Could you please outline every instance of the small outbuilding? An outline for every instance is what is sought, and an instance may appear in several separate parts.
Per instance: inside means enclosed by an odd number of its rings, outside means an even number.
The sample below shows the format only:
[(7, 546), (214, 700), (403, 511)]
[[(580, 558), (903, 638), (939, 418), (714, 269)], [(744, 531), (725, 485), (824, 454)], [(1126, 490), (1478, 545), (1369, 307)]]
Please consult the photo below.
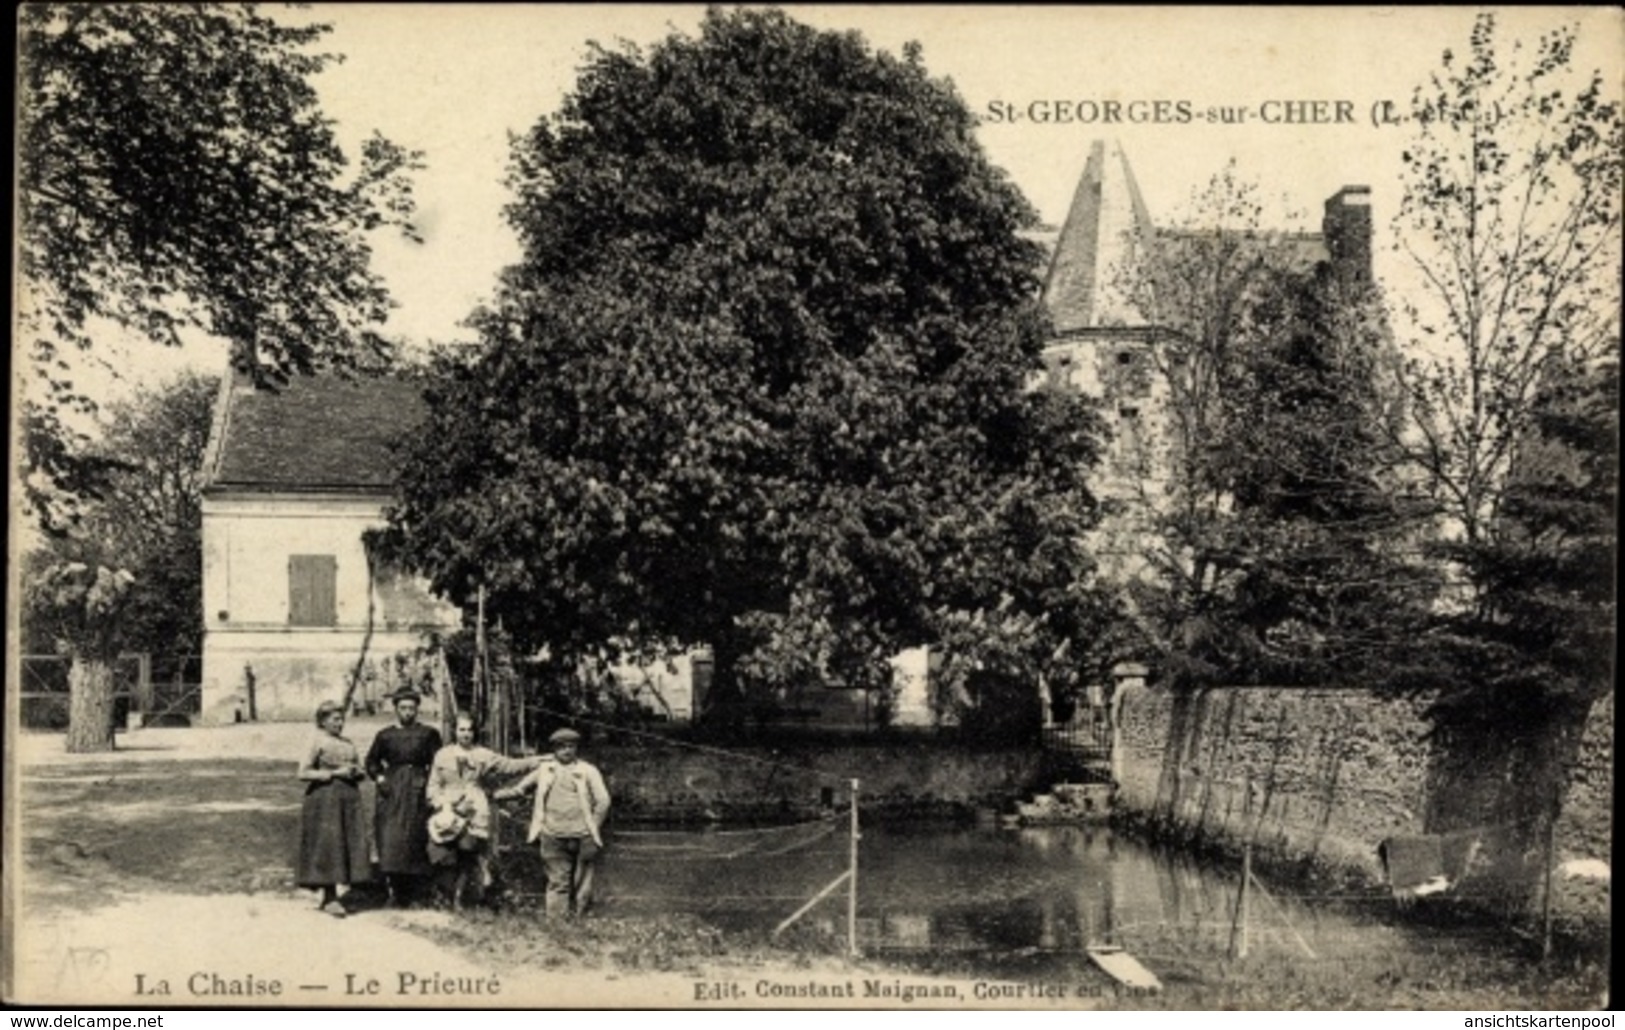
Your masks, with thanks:
[(205, 460), (202, 515), (204, 646), (201, 720), (206, 723), (307, 719), (321, 700), (341, 697), (359, 661), (364, 673), (355, 695), (358, 704), (377, 704), (399, 673), (393, 658), (419, 649), (431, 634), (454, 631), (461, 623), (458, 609), (433, 597), (422, 580), (370, 560), (363, 534), (382, 525), (399, 461), (393, 445), (420, 424), (425, 410), (419, 385), (401, 377), (299, 376), (277, 389), (260, 388), (238, 377), (223, 382)]

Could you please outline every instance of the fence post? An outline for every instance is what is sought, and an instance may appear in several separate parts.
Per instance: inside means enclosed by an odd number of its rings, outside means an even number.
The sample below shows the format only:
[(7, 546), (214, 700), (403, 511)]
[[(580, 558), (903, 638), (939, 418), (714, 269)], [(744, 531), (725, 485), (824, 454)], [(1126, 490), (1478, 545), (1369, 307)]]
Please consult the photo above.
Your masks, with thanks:
[(1550, 960), (1553, 950), (1553, 907), (1552, 900), (1554, 877), (1555, 853), (1555, 842), (1557, 822), (1557, 809), (1555, 805), (1548, 815), (1545, 830), (1544, 855), (1544, 878), (1542, 896), (1542, 961)]
[(859, 779), (853, 778), (851, 782), (850, 847), (848, 889), (848, 944), (850, 957), (855, 958), (859, 957), (856, 926), (857, 910), (858, 868), (859, 841), (861, 837), (859, 823)]
[(1248, 947), (1248, 893), (1251, 880), (1251, 843), (1244, 846), (1243, 863), (1243, 872), (1231, 930), (1229, 947), (1230, 957), (1246, 959)]

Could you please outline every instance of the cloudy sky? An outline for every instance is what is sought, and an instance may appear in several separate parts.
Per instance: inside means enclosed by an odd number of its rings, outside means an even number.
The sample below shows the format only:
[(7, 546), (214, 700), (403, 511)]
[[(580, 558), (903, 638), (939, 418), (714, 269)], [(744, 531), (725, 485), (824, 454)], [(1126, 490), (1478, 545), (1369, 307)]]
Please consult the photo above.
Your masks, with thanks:
[[(931, 73), (951, 78), (971, 109), (984, 117), (979, 138), (994, 164), (1004, 168), (1048, 222), (1062, 221), (1091, 140), (1112, 137), (1123, 143), (1155, 220), (1171, 220), (1194, 190), (1230, 158), (1276, 202), (1275, 218), (1284, 222), (1289, 211), (1318, 212), (1322, 200), (1345, 184), (1372, 186), (1382, 273), (1386, 223), (1397, 205), (1397, 180), (1404, 127), (1372, 125), (1373, 108), (1387, 100), (1401, 108), (1448, 48), (1464, 51), (1474, 9), (1136, 9), (870, 7), (787, 7), (795, 17), (823, 28), (860, 30), (873, 46), (893, 52), (917, 39)], [(418, 180), (423, 246), (380, 238), (377, 259), (399, 304), (388, 331), (417, 343), (464, 338), (458, 323), (490, 290), (496, 271), (518, 253), (501, 213), (508, 137), (557, 109), (587, 54), (588, 41), (650, 43), (674, 32), (693, 33), (704, 8), (680, 5), (577, 7), (314, 4), (304, 16), (334, 24), (326, 46), (346, 59), (317, 78), (325, 108), (350, 151), (373, 129), (425, 153), (428, 167)], [(1502, 9), (1505, 33), (1530, 39), (1565, 20), (1582, 26), (1576, 68), (1607, 68), (1619, 82), (1622, 17), (1609, 8)], [(154, 355), (141, 346), (138, 376), (155, 377), (182, 363), (223, 367), (223, 348), (204, 342), (182, 354)], [(1102, 120), (1107, 100), (1145, 117), (1156, 101), (1185, 105), (1199, 116), (1184, 124)], [(1344, 124), (1279, 124), (1286, 101), (1322, 101), (1333, 119), (1340, 101), (1354, 120)], [(1217, 107), (1248, 110), (1246, 125), (1205, 124), (1199, 113)], [(993, 111), (1051, 115), (1051, 121), (994, 117)], [(1055, 120), (1070, 104), (1071, 122)]]

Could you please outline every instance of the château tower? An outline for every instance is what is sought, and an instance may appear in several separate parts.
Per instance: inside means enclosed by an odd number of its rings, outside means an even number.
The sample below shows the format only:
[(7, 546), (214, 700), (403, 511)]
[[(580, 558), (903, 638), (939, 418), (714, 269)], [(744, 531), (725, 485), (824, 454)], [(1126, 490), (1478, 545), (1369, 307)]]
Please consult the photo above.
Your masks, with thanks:
[[(1173, 334), (1137, 308), (1125, 283), (1140, 248), (1166, 230), (1154, 226), (1125, 153), (1116, 142), (1093, 142), (1067, 216), (1053, 245), (1041, 295), (1055, 333), (1044, 354), (1047, 379), (1098, 398), (1113, 435), (1094, 486), (1109, 510), (1096, 535), (1096, 551), (1106, 576), (1122, 581), (1144, 574), (1144, 545), (1138, 540), (1167, 490), (1168, 387), (1157, 367), (1159, 352)], [(1282, 234), (1295, 263), (1307, 272), (1321, 267), (1347, 283), (1371, 282), (1371, 206), (1368, 186), (1346, 186), (1325, 202), (1321, 232)]]

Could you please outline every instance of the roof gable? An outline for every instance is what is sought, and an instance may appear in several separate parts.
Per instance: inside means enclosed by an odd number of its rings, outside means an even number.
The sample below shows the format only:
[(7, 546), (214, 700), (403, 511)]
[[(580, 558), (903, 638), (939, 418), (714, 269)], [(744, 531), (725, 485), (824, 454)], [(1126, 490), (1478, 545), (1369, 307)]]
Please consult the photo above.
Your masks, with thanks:
[[(1041, 298), (1057, 335), (1070, 335), (1097, 329), (1151, 329), (1151, 322), (1116, 279), (1124, 270), (1132, 269), (1146, 240), (1202, 235), (1191, 230), (1155, 226), (1146, 208), (1126, 154), (1117, 142), (1095, 141), (1092, 145), (1066, 220), (1057, 237), (1035, 233), (1032, 237), (1050, 245), (1049, 263)], [(1328, 201), (1321, 232), (1256, 232), (1257, 238), (1272, 242), (1291, 273), (1308, 275), (1324, 263), (1365, 269), (1364, 279), (1369, 280), (1369, 188), (1349, 185)], [(1329, 237), (1334, 228), (1341, 232), (1344, 242), (1340, 256)]]
[(216, 425), (216, 438), (206, 475), (207, 488), (302, 492), (327, 491), (381, 493), (393, 488), (398, 463), (393, 444), (422, 423), (426, 410), (419, 383), (399, 378), (361, 378), (350, 380), (329, 376), (295, 376), (282, 389), (262, 389), (235, 381), (223, 390)]

